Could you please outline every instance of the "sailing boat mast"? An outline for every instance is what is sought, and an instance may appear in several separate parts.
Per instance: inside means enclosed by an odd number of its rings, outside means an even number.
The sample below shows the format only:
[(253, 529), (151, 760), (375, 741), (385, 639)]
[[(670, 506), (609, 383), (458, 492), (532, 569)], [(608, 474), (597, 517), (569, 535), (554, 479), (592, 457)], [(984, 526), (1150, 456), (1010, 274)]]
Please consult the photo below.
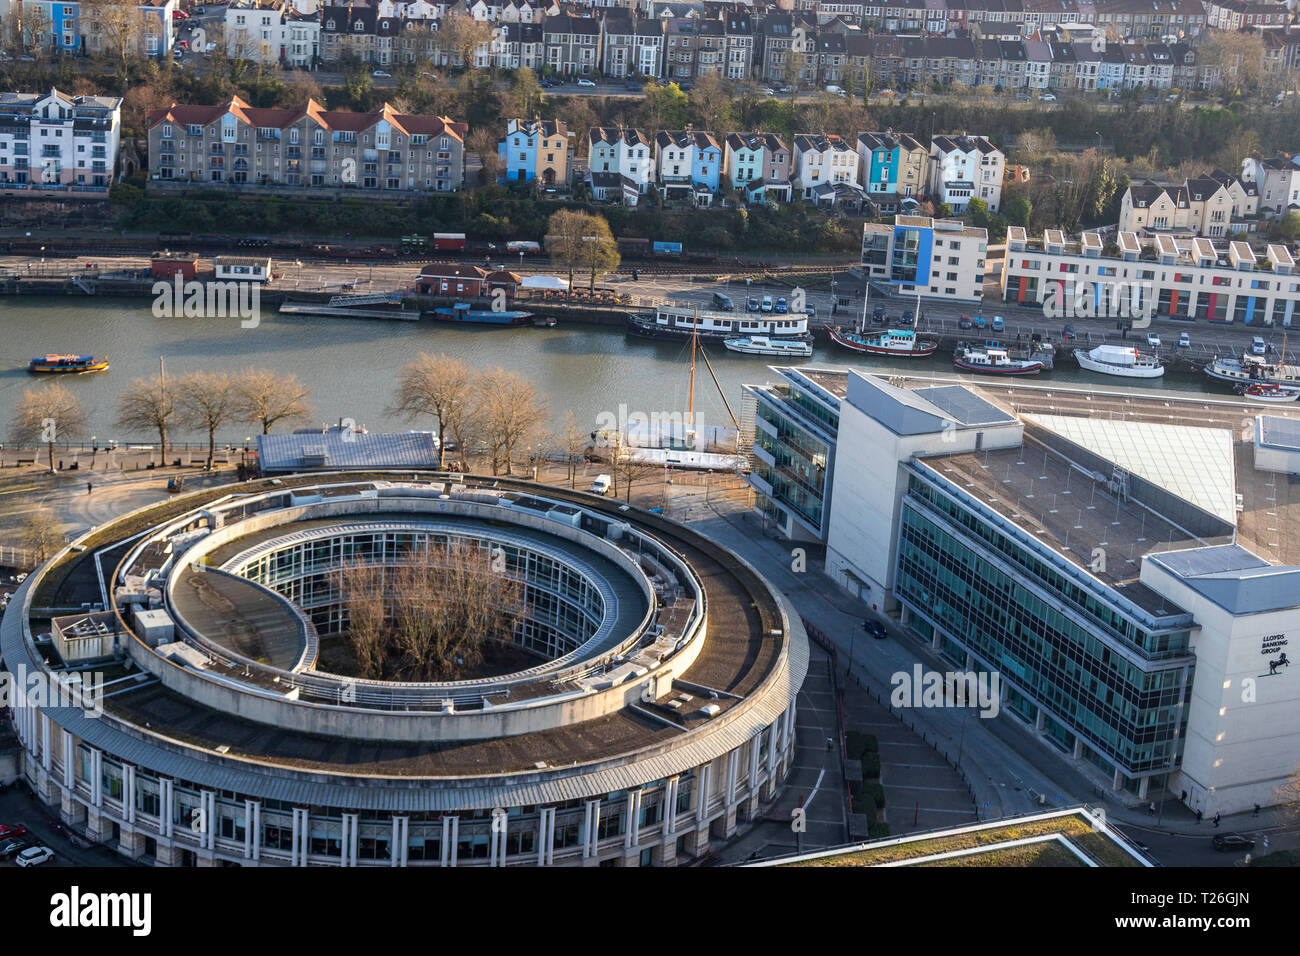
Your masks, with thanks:
[(691, 351), (690, 380), (688, 398), (688, 423), (692, 428), (694, 424), (694, 414), (693, 407), (695, 372), (695, 361), (698, 333), (698, 305), (694, 311), (694, 316), (691, 341)]

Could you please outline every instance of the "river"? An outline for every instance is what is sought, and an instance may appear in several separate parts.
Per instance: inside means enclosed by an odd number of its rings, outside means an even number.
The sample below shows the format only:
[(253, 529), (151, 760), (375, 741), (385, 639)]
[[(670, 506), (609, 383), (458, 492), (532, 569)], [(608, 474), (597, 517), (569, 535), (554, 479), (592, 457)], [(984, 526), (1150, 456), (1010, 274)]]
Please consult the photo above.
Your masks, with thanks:
[[(239, 369), (255, 365), (294, 374), (314, 389), (310, 399), (320, 424), (348, 416), (375, 431), (430, 427), (427, 422), (405, 422), (385, 412), (394, 399), (396, 371), (419, 352), (445, 352), (479, 368), (499, 366), (528, 375), (548, 398), (556, 426), (570, 408), (585, 426), (595, 428), (601, 413), (617, 415), (621, 404), (646, 414), (681, 412), (688, 406), (690, 345), (630, 337), (618, 329), (581, 325), (552, 328), (467, 328), (424, 322), (266, 316), (256, 328), (242, 329), (238, 319), (157, 318), (145, 300), (90, 300), (59, 297), (0, 298), (0, 428), (7, 428), (12, 409), (24, 390), (39, 380), (25, 370), (28, 358), (53, 351), (108, 356), (112, 367), (105, 373), (60, 378), (83, 402), (92, 436), (126, 441), (150, 436), (120, 434), (113, 422), (119, 394), (134, 378), (156, 375), (162, 356), (169, 377), (198, 369)], [(1037, 381), (1131, 391), (1202, 391), (1203, 379), (1180, 374), (1134, 384), (1083, 372), (1068, 358)], [(809, 364), (922, 373), (956, 381), (947, 354), (928, 360), (878, 361), (819, 344)], [(708, 351), (724, 394), (738, 415), (742, 383), (768, 382), (770, 358), (737, 355), (715, 345)], [(708, 424), (728, 424), (727, 412), (702, 360), (696, 367), (695, 398), (698, 421)], [(246, 426), (237, 425), (220, 430), (227, 441)]]

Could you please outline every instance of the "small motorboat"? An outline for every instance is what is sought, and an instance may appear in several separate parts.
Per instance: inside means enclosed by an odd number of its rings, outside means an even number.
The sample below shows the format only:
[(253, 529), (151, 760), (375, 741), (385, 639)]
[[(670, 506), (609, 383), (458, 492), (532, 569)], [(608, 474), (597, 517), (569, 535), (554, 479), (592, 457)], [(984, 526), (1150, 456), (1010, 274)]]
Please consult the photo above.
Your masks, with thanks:
[(813, 346), (803, 339), (795, 338), (791, 339), (765, 336), (751, 336), (724, 339), (724, 346), (729, 350), (740, 353), (756, 355), (810, 357), (813, 353)]
[(954, 355), (954, 364), (957, 368), (967, 371), (986, 374), (1011, 375), (1037, 375), (1043, 370), (1043, 362), (1034, 360), (1012, 358), (1005, 349), (990, 347), (963, 347), (958, 348)]
[(1243, 397), (1251, 401), (1274, 402), (1291, 402), (1300, 399), (1300, 389), (1284, 387), (1276, 383), (1258, 382), (1247, 386), (1239, 386), (1237, 390)]
[(110, 367), (107, 358), (97, 358), (87, 355), (61, 354), (49, 353), (43, 356), (34, 357), (29, 360), (28, 371), (35, 373), (74, 373), (104, 371)]

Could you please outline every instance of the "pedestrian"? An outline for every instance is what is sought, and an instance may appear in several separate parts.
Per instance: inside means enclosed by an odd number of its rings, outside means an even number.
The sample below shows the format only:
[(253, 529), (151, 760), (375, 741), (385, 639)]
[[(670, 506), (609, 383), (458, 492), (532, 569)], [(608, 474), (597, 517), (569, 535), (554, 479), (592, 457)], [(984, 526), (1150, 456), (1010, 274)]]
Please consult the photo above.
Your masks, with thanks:
[(1219, 827), (1221, 818), (1221, 813), (1216, 812), (1213, 822), (1215, 827)]
[(833, 738), (827, 736), (826, 740), (827, 746), (826, 748), (829, 753), (833, 748)]
[(1199, 807), (1196, 811), (1196, 821), (1198, 825), (1203, 819), (1203, 812)]
[(1262, 807), (1257, 803), (1254, 806), (1253, 816), (1258, 816)]
[(1155, 815), (1156, 810), (1155, 801), (1150, 801), (1148, 809), (1149, 815)]
[(1262, 835), (1262, 843), (1264, 848), (1267, 849), (1269, 846), (1269, 840), (1267, 834)]
[(92, 492), (92, 487), (93, 489), (92, 483), (88, 481), (87, 484), (87, 493), (89, 496)]

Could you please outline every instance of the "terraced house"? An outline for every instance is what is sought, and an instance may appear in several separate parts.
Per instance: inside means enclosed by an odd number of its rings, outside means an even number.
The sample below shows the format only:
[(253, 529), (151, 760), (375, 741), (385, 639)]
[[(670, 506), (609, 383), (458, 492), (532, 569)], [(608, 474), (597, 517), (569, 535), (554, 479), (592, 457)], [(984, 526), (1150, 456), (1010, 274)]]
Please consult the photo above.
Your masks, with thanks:
[(733, 133), (726, 135), (724, 144), (725, 154), (724, 165), (727, 178), (733, 189), (745, 191), (746, 199), (751, 201), (769, 199), (787, 202), (791, 197), (790, 175), (792, 156), (790, 148), (779, 136), (769, 133)]
[(562, 13), (545, 18), (542, 25), (545, 49), (545, 67), (551, 72), (562, 76), (589, 77), (598, 71), (601, 60), (602, 33), (600, 20), (594, 17), (582, 17)]
[(511, 118), (508, 122), (505, 136), (498, 145), (498, 154), (502, 164), (503, 183), (523, 183), (535, 181), (547, 187), (567, 184), (567, 160), (570, 136), (567, 126), (560, 120), (523, 120)]
[(718, 189), (722, 163), (722, 151), (712, 133), (700, 131), (661, 131), (656, 134), (656, 157), (659, 179), (664, 188), (665, 198), (670, 200), (693, 196), (697, 202), (708, 206)]
[(214, 106), (178, 105), (148, 111), (151, 181), (196, 184), (228, 184), (274, 188), (313, 188), (358, 189), (373, 193), (458, 192), (463, 183), (463, 145), (468, 126), (443, 116), (400, 114), (387, 104), (373, 112), (328, 111), (313, 100), (293, 109), (256, 109), (234, 96), (228, 102)]
[(111, 186), (119, 144), (121, 98), (67, 95), (53, 88), (47, 93), (0, 93), (0, 196), (28, 195), (37, 191), (56, 194), (60, 198), (77, 195), (102, 197)]
[(125, 23), (115, 16), (111, 21), (106, 15), (111, 8), (75, 0), (22, 0), (14, 5), (19, 19), (23, 46), (55, 52), (85, 55), (112, 52), (120, 46), (133, 55), (164, 56), (172, 50), (174, 39), (173, 14), (177, 9), (176, 0), (138, 3), (132, 20)]

